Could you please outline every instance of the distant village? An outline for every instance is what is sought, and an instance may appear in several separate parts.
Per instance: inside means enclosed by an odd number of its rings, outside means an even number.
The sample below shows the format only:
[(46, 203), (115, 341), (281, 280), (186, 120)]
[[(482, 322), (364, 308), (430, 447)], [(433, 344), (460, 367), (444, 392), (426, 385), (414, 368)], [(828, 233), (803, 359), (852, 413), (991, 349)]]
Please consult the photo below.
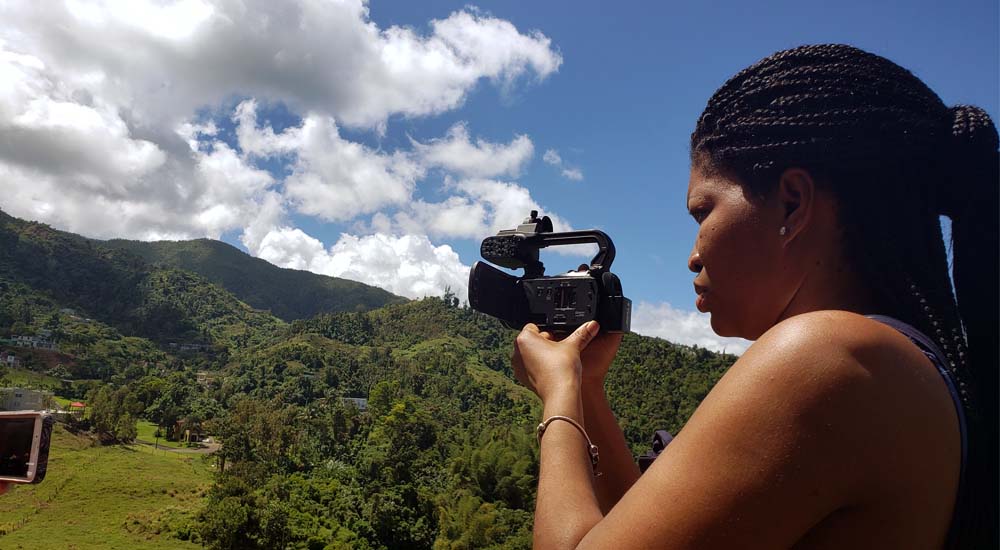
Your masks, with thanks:
[[(19, 410), (54, 410), (56, 403), (52, 391), (16, 387), (0, 388), (0, 410), (10, 411)], [(23, 348), (52, 351), (59, 351), (58, 344), (50, 330), (40, 329), (33, 335), (15, 335), (11, 338), (7, 339), (0, 338), (0, 345)], [(15, 351), (3, 350), (0, 353), (0, 366), (11, 368), (19, 368), (23, 363)], [(70, 407), (66, 410), (56, 412), (76, 415), (82, 414), (84, 407), (82, 403), (76, 402), (77, 407)], [(72, 310), (64, 310), (63, 313), (74, 314)]]

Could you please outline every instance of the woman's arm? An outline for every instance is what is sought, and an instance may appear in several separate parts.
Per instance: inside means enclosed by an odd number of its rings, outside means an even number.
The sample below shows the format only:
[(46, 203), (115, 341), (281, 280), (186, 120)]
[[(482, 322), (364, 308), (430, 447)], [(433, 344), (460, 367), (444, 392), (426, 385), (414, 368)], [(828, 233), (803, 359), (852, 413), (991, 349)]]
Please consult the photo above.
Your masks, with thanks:
[(608, 403), (602, 380), (598, 383), (589, 383), (585, 379), (582, 390), (583, 415), (588, 434), (600, 450), (600, 461), (599, 470), (602, 474), (595, 479), (593, 485), (601, 511), (606, 514), (639, 478), (640, 472), (619, 425)]
[[(623, 334), (600, 333), (594, 337), (580, 353), (581, 369), (581, 394), (584, 425), (593, 443), (599, 447), (601, 459), (599, 470), (601, 474), (593, 483), (601, 511), (606, 514), (639, 477), (640, 473), (608, 401), (604, 388), (605, 379), (622, 341)], [(551, 333), (541, 332), (540, 336), (550, 341), (556, 341)]]
[[(783, 331), (766, 335), (732, 367), (704, 401), (665, 453), (603, 518), (582, 435), (567, 422), (553, 422), (542, 438), (540, 476), (534, 531), (536, 548), (787, 548), (830, 513), (854, 502), (860, 491), (875, 480), (865, 476), (873, 470), (867, 460), (878, 455), (871, 442), (879, 438), (870, 419), (884, 401), (884, 394), (873, 391), (870, 376), (850, 354), (830, 342), (824, 331), (790, 322)], [(541, 338), (535, 328), (519, 335), (515, 355), (515, 373), (543, 398), (545, 418), (558, 413), (580, 419), (583, 414), (579, 362), (572, 350), (586, 348), (585, 337), (574, 335), (559, 343)]]
[[(540, 442), (540, 468), (533, 538), (535, 548), (573, 548), (579, 539), (579, 534), (587, 532), (603, 518), (594, 489), (594, 475), (587, 448), (586, 439), (573, 425), (565, 421), (557, 420), (549, 424)], [(579, 387), (565, 386), (544, 401), (543, 418), (550, 418), (556, 415), (567, 416), (582, 424), (583, 414)]]

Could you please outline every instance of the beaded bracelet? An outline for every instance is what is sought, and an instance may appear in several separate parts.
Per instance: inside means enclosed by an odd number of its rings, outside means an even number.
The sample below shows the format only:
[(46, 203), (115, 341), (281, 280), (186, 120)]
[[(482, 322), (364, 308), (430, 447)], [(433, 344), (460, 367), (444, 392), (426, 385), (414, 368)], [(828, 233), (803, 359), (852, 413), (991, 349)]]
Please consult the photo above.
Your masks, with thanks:
[(544, 433), (550, 423), (556, 420), (562, 420), (567, 422), (574, 426), (584, 437), (587, 441), (588, 451), (590, 458), (594, 475), (596, 477), (602, 474), (596, 469), (599, 462), (599, 454), (598, 447), (594, 445), (583, 427), (576, 421), (570, 417), (559, 415), (555, 415), (548, 418), (539, 424), (536, 429), (536, 434), (539, 444)]

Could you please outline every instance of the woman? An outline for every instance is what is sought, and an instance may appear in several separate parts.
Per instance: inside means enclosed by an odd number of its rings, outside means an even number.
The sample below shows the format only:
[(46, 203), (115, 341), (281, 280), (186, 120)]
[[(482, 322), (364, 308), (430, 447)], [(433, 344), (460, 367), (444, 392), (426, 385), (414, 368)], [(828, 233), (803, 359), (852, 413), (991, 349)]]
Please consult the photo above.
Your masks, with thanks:
[[(538, 548), (997, 548), (997, 131), (983, 110), (965, 106), (949, 108), (917, 78), (888, 60), (846, 45), (819, 45), (778, 52), (732, 77), (710, 100), (693, 133), (687, 207), (700, 226), (689, 261), (700, 311), (709, 312), (716, 333), (757, 340), (712, 390), (677, 437), (641, 478), (603, 394), (603, 380), (621, 338), (598, 333), (592, 322), (560, 342), (529, 324), (516, 339), (513, 361), (518, 379), (542, 397), (544, 423), (534, 534)], [(952, 217), (955, 299), (951, 291), (938, 215)], [(594, 476), (584, 434), (599, 447), (598, 477)]]

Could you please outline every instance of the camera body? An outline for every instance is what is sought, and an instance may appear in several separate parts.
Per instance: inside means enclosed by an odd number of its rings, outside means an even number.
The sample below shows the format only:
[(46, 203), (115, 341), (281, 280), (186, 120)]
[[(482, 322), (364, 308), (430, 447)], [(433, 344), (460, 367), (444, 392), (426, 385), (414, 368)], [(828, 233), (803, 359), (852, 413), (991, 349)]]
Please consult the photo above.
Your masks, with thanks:
[[(620, 279), (609, 270), (615, 256), (615, 248), (610, 238), (603, 231), (591, 230), (555, 233), (549, 216), (538, 218), (537, 211), (533, 211), (516, 229), (502, 230), (495, 236), (486, 238), (481, 245), (481, 256), (489, 262), (510, 269), (525, 269), (524, 277), (516, 277), (481, 261), (474, 264), (470, 273), (469, 288), (469, 304), (474, 309), (498, 318), (508, 327), (520, 330), (526, 323), (534, 323), (543, 331), (562, 333), (571, 332), (590, 320), (598, 320), (603, 332), (630, 332), (631, 301), (623, 295)], [(544, 276), (544, 267), (538, 256), (541, 247), (596, 243), (599, 249), (589, 266), (581, 266), (581, 270), (549, 277)]]

